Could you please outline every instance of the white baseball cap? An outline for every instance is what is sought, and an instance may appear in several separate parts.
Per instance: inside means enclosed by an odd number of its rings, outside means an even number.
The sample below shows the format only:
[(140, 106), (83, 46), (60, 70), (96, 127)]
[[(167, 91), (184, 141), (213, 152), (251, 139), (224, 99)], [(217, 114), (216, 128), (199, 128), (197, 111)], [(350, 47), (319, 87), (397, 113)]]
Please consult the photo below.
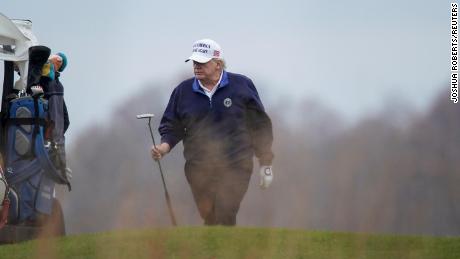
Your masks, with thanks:
[(192, 55), (184, 62), (188, 62), (190, 59), (199, 63), (205, 63), (209, 62), (212, 58), (223, 59), (222, 50), (219, 44), (213, 40), (209, 39), (202, 39), (197, 41), (193, 44), (192, 53)]

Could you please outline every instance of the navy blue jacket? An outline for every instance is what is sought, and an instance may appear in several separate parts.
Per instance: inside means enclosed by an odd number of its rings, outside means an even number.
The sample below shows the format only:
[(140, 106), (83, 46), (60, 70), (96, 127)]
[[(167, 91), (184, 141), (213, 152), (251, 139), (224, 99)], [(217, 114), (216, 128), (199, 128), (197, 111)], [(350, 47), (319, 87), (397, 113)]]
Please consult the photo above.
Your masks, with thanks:
[(224, 71), (219, 85), (211, 100), (200, 87), (197, 78), (192, 78), (184, 81), (175, 88), (172, 94), (159, 126), (159, 131), (162, 137), (162, 142), (166, 142), (173, 148), (179, 141), (183, 140), (184, 150), (184, 156), (187, 162), (208, 163), (215, 163), (228, 165), (252, 158), (255, 153), (261, 165), (268, 165), (272, 163), (273, 155), (271, 148), (273, 137), (271, 120), (265, 112), (257, 91), (252, 81), (245, 76)]

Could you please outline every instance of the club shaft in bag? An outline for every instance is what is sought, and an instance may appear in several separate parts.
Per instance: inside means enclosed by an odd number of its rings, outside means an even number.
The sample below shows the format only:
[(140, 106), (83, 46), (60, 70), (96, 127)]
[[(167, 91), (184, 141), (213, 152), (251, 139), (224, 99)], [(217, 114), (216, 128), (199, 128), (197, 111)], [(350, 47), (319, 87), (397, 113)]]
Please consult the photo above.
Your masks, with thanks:
[[(166, 200), (170, 217), (172, 222), (173, 226), (177, 226), (177, 223), (174, 212), (172, 207), (170, 198), (166, 185), (162, 168), (161, 164), (159, 160), (157, 160), (164, 188)], [(153, 133), (151, 126), (151, 117), (149, 117), (149, 119), (148, 124), (150, 133), (154, 147), (156, 145), (154, 138)]]

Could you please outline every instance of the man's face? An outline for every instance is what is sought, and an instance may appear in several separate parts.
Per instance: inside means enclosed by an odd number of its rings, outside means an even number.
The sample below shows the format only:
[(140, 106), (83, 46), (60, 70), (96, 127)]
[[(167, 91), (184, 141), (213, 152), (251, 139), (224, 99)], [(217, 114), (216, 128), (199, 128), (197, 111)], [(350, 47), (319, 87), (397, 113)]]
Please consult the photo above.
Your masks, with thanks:
[(213, 60), (208, 61), (210, 62), (204, 63), (199, 63), (195, 61), (193, 61), (194, 74), (198, 80), (209, 80), (215, 78), (217, 74), (218, 75), (220, 76), (220, 70), (219, 66), (217, 62)]

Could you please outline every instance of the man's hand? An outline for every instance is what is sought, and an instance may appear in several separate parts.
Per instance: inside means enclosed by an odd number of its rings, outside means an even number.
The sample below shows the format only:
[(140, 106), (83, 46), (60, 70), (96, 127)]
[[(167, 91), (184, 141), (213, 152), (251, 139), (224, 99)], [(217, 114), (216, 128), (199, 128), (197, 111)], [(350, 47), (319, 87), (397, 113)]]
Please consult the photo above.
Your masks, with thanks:
[(157, 160), (159, 160), (170, 151), (170, 147), (168, 143), (161, 143), (160, 145), (152, 146), (151, 149), (151, 153), (152, 159)]
[(260, 186), (263, 190), (264, 189), (268, 188), (271, 184), (273, 180), (273, 177), (272, 166), (261, 166), (260, 169)]

